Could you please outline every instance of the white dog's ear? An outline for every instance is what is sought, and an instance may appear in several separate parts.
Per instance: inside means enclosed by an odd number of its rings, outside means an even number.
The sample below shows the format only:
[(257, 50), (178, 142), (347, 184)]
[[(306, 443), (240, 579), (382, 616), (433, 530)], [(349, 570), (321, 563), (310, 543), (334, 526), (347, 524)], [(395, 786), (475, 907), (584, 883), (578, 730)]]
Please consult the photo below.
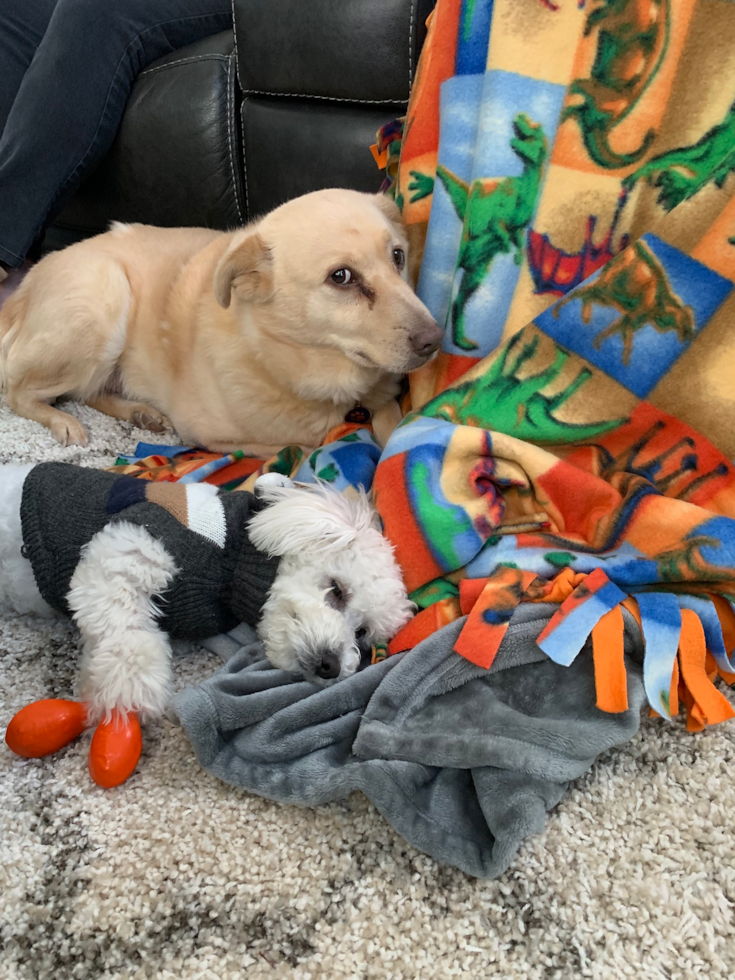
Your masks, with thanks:
[(281, 486), (259, 485), (259, 497), (270, 505), (255, 515), (248, 524), (248, 535), (255, 547), (271, 556), (285, 556), (309, 552), (313, 554), (336, 548), (340, 550), (350, 545), (361, 531), (376, 527), (375, 513), (364, 493), (350, 498), (324, 484)]
[(217, 265), (214, 275), (214, 294), (218, 303), (226, 310), (230, 305), (233, 290), (241, 299), (256, 303), (266, 302), (273, 295), (273, 285), (272, 256), (269, 248), (257, 231), (251, 231), (243, 238), (235, 238)]

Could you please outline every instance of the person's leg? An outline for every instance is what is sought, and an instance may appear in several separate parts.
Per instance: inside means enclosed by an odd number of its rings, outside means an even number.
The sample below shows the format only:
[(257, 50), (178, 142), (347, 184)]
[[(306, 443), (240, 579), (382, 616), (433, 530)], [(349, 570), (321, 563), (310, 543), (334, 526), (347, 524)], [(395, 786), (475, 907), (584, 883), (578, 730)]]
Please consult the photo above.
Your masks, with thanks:
[(57, 0), (4, 0), (0, 5), (0, 137), (24, 76), (44, 35)]
[[(192, 42), (226, 29), (231, 23), (231, 0), (78, 0), (57, 0), (43, 37), (19, 87), (0, 139), (0, 262), (17, 269), (38, 235), (108, 150), (118, 128), (132, 84), (138, 72), (154, 60)], [(41, 0), (13, 0), (21, 11)], [(24, 14), (16, 13), (17, 22)]]
[[(25, 74), (44, 35), (57, 0), (6, 0), (0, 6), (0, 136)], [(9, 276), (6, 269), (0, 263), (0, 307), (22, 280), (24, 270), (13, 270)]]

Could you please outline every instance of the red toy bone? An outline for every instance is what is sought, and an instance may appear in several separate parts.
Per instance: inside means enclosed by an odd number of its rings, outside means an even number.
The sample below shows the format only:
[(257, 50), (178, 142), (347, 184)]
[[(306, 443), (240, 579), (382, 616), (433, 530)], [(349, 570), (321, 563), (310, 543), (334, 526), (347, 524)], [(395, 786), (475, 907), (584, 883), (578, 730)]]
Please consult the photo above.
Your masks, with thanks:
[[(77, 737), (88, 727), (86, 704), (80, 702), (58, 699), (45, 699), (29, 704), (15, 714), (7, 728), (5, 739), (8, 746), (13, 752), (25, 758), (40, 758), (58, 751)], [(142, 749), (142, 737), (137, 714), (133, 712), (125, 714), (118, 712), (108, 721), (101, 722), (94, 733), (90, 747), (88, 764), (90, 775), (94, 782), (103, 788), (112, 788), (125, 782), (136, 768)]]

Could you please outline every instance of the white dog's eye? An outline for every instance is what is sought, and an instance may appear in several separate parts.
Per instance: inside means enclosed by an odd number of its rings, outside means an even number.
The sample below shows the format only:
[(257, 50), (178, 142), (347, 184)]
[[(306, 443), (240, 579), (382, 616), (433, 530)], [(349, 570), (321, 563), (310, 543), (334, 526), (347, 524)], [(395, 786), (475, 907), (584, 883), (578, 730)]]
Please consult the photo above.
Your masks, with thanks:
[(346, 607), (348, 599), (343, 588), (334, 579), (330, 583), (330, 587), (326, 595), (326, 601), (331, 607), (341, 611)]
[(405, 254), (402, 248), (398, 247), (393, 247), (393, 260), (398, 270), (402, 270), (405, 264)]
[(340, 268), (331, 273), (330, 278), (335, 284), (341, 286), (346, 285), (353, 281), (354, 277), (353, 273), (348, 268)]
[(356, 629), (355, 635), (357, 639), (361, 639), (362, 638), (366, 635), (367, 631), (364, 627), (362, 627), (357, 630)]

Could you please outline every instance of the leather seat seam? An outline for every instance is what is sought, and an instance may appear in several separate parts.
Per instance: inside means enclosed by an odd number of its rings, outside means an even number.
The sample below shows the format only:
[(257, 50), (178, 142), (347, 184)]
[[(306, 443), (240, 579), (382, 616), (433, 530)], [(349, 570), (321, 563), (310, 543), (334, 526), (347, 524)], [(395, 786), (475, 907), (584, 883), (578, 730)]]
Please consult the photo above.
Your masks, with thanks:
[(409, 49), (408, 64), (408, 97), (410, 97), (413, 81), (413, 35), (415, 19), (418, 5), (418, 0), (411, 0), (410, 9), (409, 35), (408, 44)]
[(221, 54), (211, 53), (212, 54), (197, 56), (192, 56), (162, 65), (146, 69), (139, 73), (139, 77), (156, 73), (175, 67), (190, 63), (209, 61), (219, 61), (228, 62), (230, 57)]
[(229, 58), (227, 66), (227, 131), (228, 147), (232, 188), (235, 200), (237, 214), (240, 225), (244, 224), (240, 206), (235, 175), (234, 156), (232, 142), (232, 130), (234, 123), (234, 117), (232, 111), (232, 90), (233, 86), (232, 73), (232, 58)]
[(236, 14), (235, 5), (235, 0), (231, 0), (232, 20), (233, 29), (234, 49), (235, 56), (236, 74), (237, 81), (240, 88), (242, 91), (242, 83), (240, 78), (239, 59), (239, 54), (237, 36)]
[(392, 105), (403, 105), (407, 101), (403, 99), (356, 99), (345, 97), (339, 97), (288, 92), (276, 92), (253, 89), (243, 89), (243, 95), (250, 95), (272, 97), (299, 98), (308, 100), (315, 99), (326, 101), (342, 102), (355, 104)]

